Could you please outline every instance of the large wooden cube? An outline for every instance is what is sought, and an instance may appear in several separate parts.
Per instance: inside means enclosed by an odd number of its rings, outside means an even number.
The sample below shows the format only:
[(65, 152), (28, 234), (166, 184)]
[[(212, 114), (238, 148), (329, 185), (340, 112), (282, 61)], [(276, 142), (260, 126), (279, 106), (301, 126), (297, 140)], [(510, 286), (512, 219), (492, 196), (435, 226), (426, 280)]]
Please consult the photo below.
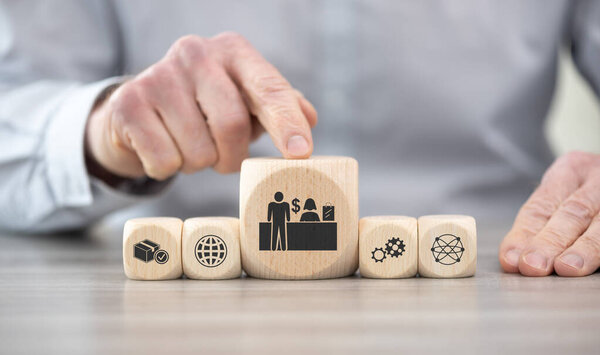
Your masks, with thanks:
[(341, 277), (353, 274), (358, 267), (358, 165), (355, 159), (344, 157), (314, 157), (306, 160), (289, 160), (274, 158), (259, 158), (247, 159), (242, 163), (240, 190), (240, 234), (242, 265), (247, 274), (253, 277), (279, 279), (317, 279)]

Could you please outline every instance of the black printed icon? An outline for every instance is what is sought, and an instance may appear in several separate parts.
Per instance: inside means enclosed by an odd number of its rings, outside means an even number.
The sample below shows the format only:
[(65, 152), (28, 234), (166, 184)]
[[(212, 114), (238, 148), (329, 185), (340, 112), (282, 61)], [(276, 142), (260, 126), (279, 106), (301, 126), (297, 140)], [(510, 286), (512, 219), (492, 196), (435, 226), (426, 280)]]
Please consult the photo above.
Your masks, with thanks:
[[(300, 198), (292, 198), (292, 207), (290, 212), (290, 204), (285, 202), (283, 193), (278, 191), (274, 195), (274, 200), (267, 205), (267, 222), (259, 222), (259, 250), (282, 251), (337, 250), (337, 223), (334, 218), (335, 207), (329, 203), (325, 203), (322, 208), (322, 219), (318, 213), (317, 202), (312, 198), (307, 198), (302, 205)], [(301, 210), (300, 206), (303, 206), (299, 221), (291, 221), (291, 212), (294, 212), (294, 219), (298, 218), (297, 214)]]
[(331, 203), (326, 203), (323, 207), (323, 221), (333, 221), (335, 220), (334, 215), (335, 217), (335, 207), (330, 204)]
[[(290, 208), (288, 202), (282, 202), (284, 197), (281, 192), (277, 192), (274, 196), (275, 201), (268, 204), (268, 216), (267, 220), (272, 223), (272, 230), (270, 244), (270, 250), (287, 250), (286, 222), (290, 222)], [(293, 200), (296, 202), (297, 198)]]
[(293, 211), (296, 215), (300, 210), (300, 206), (299, 204), (300, 200), (298, 198), (294, 198), (292, 201), (292, 213)]
[(452, 265), (461, 261), (462, 256), (465, 249), (462, 242), (460, 238), (452, 234), (444, 234), (436, 237), (432, 245), (431, 250), (433, 256), (435, 261), (441, 264), (446, 265)]
[(389, 256), (393, 258), (397, 258), (400, 256), (402, 256), (405, 251), (405, 245), (403, 241), (396, 237), (391, 237), (393, 238), (388, 239), (385, 245), (385, 249), (381, 247), (377, 247), (371, 252), (372, 256), (371, 258), (376, 262), (382, 262)]
[(165, 250), (159, 249), (161, 247), (156, 243), (147, 239), (134, 245), (134, 257), (142, 261), (147, 263), (154, 260), (159, 264), (165, 264), (169, 259), (169, 254)]
[(317, 209), (315, 201), (311, 198), (308, 198), (305, 203), (304, 206), (304, 211), (301, 216), (300, 221), (320, 221), (318, 213), (317, 213), (313, 211)]
[(210, 268), (216, 267), (222, 264), (225, 260), (227, 256), (227, 246), (223, 239), (215, 235), (206, 235), (199, 239), (195, 246), (195, 256), (199, 263), (204, 266)]
[(402, 255), (405, 250), (405, 246), (403, 241), (398, 238), (394, 237), (390, 239), (387, 242), (385, 247), (386, 253), (392, 257), (396, 258)]
[(376, 262), (384, 262), (382, 261), (386, 259), (386, 254), (383, 249), (384, 248), (380, 248), (376, 247), (372, 252), (372, 259)]
[(167, 252), (164, 250), (158, 250), (155, 254), (155, 261), (159, 264), (164, 264), (169, 261), (169, 256)]

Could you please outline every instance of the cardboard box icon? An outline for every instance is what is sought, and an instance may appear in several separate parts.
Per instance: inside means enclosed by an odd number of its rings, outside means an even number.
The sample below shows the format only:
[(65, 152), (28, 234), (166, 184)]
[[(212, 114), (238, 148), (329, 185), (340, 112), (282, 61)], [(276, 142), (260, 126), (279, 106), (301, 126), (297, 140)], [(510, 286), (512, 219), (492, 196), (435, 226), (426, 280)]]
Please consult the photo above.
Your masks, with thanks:
[(134, 257), (147, 263), (153, 260), (155, 252), (159, 249), (159, 245), (147, 239), (134, 245)]

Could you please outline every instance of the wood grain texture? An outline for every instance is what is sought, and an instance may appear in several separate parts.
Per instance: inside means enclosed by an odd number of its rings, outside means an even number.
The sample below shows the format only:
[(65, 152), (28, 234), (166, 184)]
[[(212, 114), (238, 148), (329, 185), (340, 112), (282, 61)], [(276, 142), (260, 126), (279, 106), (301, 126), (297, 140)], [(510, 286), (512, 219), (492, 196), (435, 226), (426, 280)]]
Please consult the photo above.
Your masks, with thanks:
[(45, 235), (17, 235), (0, 231), (0, 353), (5, 354), (200, 354), (382, 354), (387, 353), (426, 354), (596, 354), (600, 345), (597, 328), (600, 323), (600, 273), (580, 278), (561, 278), (556, 276), (531, 278), (501, 272), (497, 258), (498, 246), (513, 221), (478, 222), (478, 263), (476, 277), (455, 279), (371, 279), (355, 277), (328, 280), (276, 281), (246, 278), (228, 280), (200, 281), (181, 279), (155, 282), (128, 280), (123, 273), (121, 236), (124, 220), (113, 218), (83, 232)]
[(431, 215), (418, 218), (419, 250), (419, 262), (418, 272), (420, 276), (436, 278), (452, 278), (469, 277), (475, 275), (477, 260), (477, 236), (475, 219), (471, 216), (457, 215)]
[(359, 267), (361, 276), (372, 278), (402, 278), (413, 277), (417, 274), (418, 260), (417, 218), (402, 216), (374, 216), (361, 218), (359, 222)]
[[(182, 239), (182, 261), (184, 274), (191, 279), (204, 279), (209, 280), (239, 278), (242, 272), (241, 266), (239, 236), (239, 219), (228, 217), (199, 217), (184, 220)], [(197, 257), (197, 246), (200, 240), (206, 241), (208, 239), (213, 242), (213, 247), (203, 242), (204, 247), (201, 246), (201, 250), (205, 250), (207, 258)], [(214, 241), (221, 239), (223, 243), (214, 246)]]
[[(354, 273), (358, 266), (358, 165), (355, 159), (344, 157), (314, 157), (306, 160), (288, 160), (273, 158), (257, 158), (245, 160), (242, 165), (240, 187), (240, 235), (243, 269), (251, 276), (261, 278), (286, 279), (320, 279), (346, 276)], [(277, 202), (276, 192), (282, 193), (282, 203), (288, 203), (290, 208), (294, 208), (293, 201), (297, 198), (298, 210), (290, 212), (290, 218), (286, 225), (286, 236), (290, 250), (286, 250), (275, 243), (275, 247), (260, 251), (261, 222), (267, 239), (273, 241), (282, 236), (280, 230), (273, 233), (274, 216), (269, 222), (270, 203)], [(293, 246), (302, 247), (321, 243), (328, 244), (319, 250), (292, 250)], [(310, 218), (319, 218), (318, 222), (300, 221), (307, 211)], [(269, 238), (276, 234), (275, 239)]]
[[(125, 274), (129, 279), (144, 280), (164, 280), (180, 278), (182, 274), (181, 247), (181, 236), (183, 223), (179, 218), (163, 217), (154, 217), (152, 218), (141, 218), (128, 220), (125, 224), (123, 232), (123, 263)], [(146, 262), (135, 256), (134, 248), (142, 248), (151, 249), (145, 241), (151, 241), (157, 245), (152, 252), (157, 255), (148, 254)], [(166, 250), (166, 254), (160, 252)]]

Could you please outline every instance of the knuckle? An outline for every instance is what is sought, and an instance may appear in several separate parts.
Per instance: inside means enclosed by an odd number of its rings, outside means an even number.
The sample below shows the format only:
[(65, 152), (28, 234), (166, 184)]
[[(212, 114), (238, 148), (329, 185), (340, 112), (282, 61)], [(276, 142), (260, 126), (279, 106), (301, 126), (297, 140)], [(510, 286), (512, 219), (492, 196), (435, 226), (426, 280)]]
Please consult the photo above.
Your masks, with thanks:
[(138, 86), (133, 83), (128, 83), (119, 89), (117, 93), (111, 97), (110, 101), (116, 121), (123, 125), (127, 125), (133, 123), (137, 118), (136, 112), (144, 105), (144, 102), (141, 91)]
[(591, 202), (586, 198), (582, 196), (568, 198), (561, 206), (561, 211), (565, 216), (571, 220), (576, 221), (578, 224), (587, 226), (587, 224), (593, 217), (596, 212), (595, 208)]
[(202, 146), (198, 148), (188, 156), (185, 157), (183, 169), (187, 172), (194, 172), (212, 166), (216, 163), (218, 159), (218, 155), (216, 150), (212, 144), (208, 146)]
[(135, 86), (135, 89), (141, 97), (141, 94), (149, 91), (153, 88), (159, 85), (156, 74), (156, 70), (151, 67), (141, 74), (135, 79), (132, 81), (132, 85)]
[(156, 178), (160, 180), (163, 180), (175, 174), (181, 167), (182, 163), (182, 159), (178, 156), (168, 156), (170, 157), (158, 158), (156, 164), (150, 167), (147, 172), (150, 177)]
[(296, 119), (296, 114), (293, 110), (288, 107), (281, 105), (274, 105), (268, 108), (268, 110), (272, 117), (278, 117), (274, 122), (274, 126), (277, 128), (282, 129), (286, 127), (291, 128), (297, 128), (296, 122), (295, 117)]
[(545, 245), (550, 247), (555, 250), (559, 250), (561, 251), (565, 249), (569, 246), (571, 242), (571, 238), (565, 233), (557, 228), (548, 226), (545, 229), (541, 238)]
[(250, 126), (249, 117), (247, 113), (241, 112), (231, 112), (233, 113), (228, 113), (219, 118), (216, 124), (219, 128), (218, 131), (220, 131), (223, 136), (232, 138), (233, 139), (238, 139), (243, 136), (250, 134)]
[(549, 198), (543, 198), (539, 197), (531, 200), (523, 206), (521, 212), (525, 215), (531, 218), (538, 219), (542, 219), (546, 220), (550, 218), (559, 207), (560, 203)]
[(543, 227), (543, 226), (545, 222), (541, 223), (539, 221), (535, 220), (530, 221), (528, 220), (523, 220), (524, 223), (520, 223), (520, 226), (518, 230), (525, 235), (529, 236), (533, 236), (537, 234)]
[(288, 95), (291, 93), (291, 87), (287, 81), (283, 77), (275, 75), (257, 75), (252, 78), (252, 86), (255, 90), (259, 97), (266, 101), (275, 99), (276, 100)]
[(176, 56), (180, 58), (185, 65), (189, 65), (193, 63), (201, 62), (208, 58), (208, 41), (204, 38), (199, 36), (193, 35), (187, 35), (178, 39), (173, 45), (171, 49)]
[(162, 90), (171, 86), (171, 83), (174, 83), (179, 74), (177, 67), (171, 59), (169, 59), (160, 62), (153, 66), (148, 69), (149, 73), (148, 74), (149, 84), (154, 85), (160, 85)]
[(114, 104), (118, 106), (126, 107), (141, 102), (141, 93), (139, 88), (136, 82), (128, 82), (119, 88), (117, 92), (111, 98)]

